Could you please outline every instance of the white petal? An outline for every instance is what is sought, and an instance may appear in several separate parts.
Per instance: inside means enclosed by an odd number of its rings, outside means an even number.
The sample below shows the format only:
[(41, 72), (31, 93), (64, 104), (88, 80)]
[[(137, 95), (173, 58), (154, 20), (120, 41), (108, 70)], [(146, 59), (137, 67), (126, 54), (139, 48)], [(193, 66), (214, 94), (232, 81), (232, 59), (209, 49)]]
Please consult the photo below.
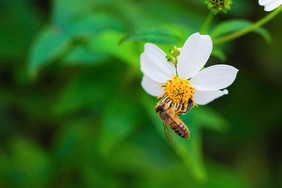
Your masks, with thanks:
[(195, 90), (194, 97), (194, 102), (199, 105), (203, 105), (207, 104), (212, 101), (226, 94), (228, 94), (228, 92), (226, 89), (222, 91), (218, 90), (208, 91), (203, 91)]
[(212, 49), (212, 41), (209, 35), (201, 35), (198, 33), (194, 33), (187, 39), (182, 49), (178, 58), (177, 71), (178, 74), (180, 78), (185, 79), (191, 78), (193, 76), (198, 73), (201, 69), (206, 63), (211, 53)]
[(174, 64), (170, 62), (167, 62), (166, 55), (162, 50), (155, 45), (150, 43), (146, 43), (144, 53), (141, 54), (141, 59), (140, 57), (141, 65), (141, 71), (146, 75), (157, 82), (167, 83), (166, 82), (167, 80), (171, 80), (172, 78), (172, 74), (174, 75), (176, 74), (176, 70)]
[(259, 5), (262, 5), (260, 6), (264, 5), (264, 4), (266, 0), (258, 0)]
[[(158, 97), (159, 96), (163, 94), (164, 92), (165, 91), (161, 88), (160, 87), (159, 83), (155, 81), (148, 77), (149, 76), (144, 75), (142, 80), (141, 84), (144, 90), (151, 95), (154, 96)], [(165, 83), (160, 84), (162, 85)]]
[(259, 5), (263, 6), (268, 3), (274, 1), (278, 1), (276, 0), (260, 0), (258, 1)]
[(216, 65), (206, 68), (201, 71), (195, 76), (191, 78), (190, 83), (193, 86), (198, 90), (216, 90), (225, 88), (232, 84), (236, 77), (238, 70), (232, 66), (221, 64), (223, 65)]
[(282, 4), (282, 0), (277, 0), (270, 3), (267, 3), (265, 6), (264, 10), (267, 11), (271, 11), (275, 9), (281, 5)]

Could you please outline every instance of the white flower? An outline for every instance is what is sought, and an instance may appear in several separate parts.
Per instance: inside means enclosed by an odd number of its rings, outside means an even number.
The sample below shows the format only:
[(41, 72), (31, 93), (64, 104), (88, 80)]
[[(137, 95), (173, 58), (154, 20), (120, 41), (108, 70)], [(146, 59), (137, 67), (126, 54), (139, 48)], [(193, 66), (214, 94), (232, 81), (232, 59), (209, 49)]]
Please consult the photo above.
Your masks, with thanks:
[(264, 10), (267, 11), (271, 11), (275, 9), (281, 5), (282, 5), (282, 0), (260, 0), (258, 1), (259, 5), (264, 6)]
[[(198, 33), (193, 33), (186, 41), (177, 59), (178, 59), (177, 66), (172, 63), (167, 61), (166, 54), (159, 48), (155, 45), (150, 43), (146, 43), (144, 53), (141, 54), (141, 70), (144, 74), (141, 84), (145, 91), (151, 95), (154, 96), (162, 97), (161, 101), (165, 100), (169, 101), (169, 105), (181, 105), (181, 109), (185, 110), (189, 101), (190, 104), (195, 104), (204, 105), (225, 94), (229, 94), (225, 88), (232, 84), (236, 77), (238, 69), (228, 65), (215, 65), (202, 69), (206, 63), (212, 51), (212, 41), (209, 35), (201, 35)], [(185, 106), (182, 108), (182, 104)]]

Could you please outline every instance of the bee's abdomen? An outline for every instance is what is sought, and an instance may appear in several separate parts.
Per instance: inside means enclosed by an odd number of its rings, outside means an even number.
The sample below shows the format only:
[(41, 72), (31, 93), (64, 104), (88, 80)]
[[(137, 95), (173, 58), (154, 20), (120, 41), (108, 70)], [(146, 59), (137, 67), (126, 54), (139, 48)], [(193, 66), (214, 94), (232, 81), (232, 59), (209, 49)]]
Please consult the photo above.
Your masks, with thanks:
[(174, 132), (178, 134), (180, 136), (184, 138), (189, 139), (189, 131), (187, 127), (183, 122), (179, 120), (179, 122), (173, 121), (174, 122), (170, 124), (170, 126)]
[(187, 127), (179, 118), (179, 117), (174, 114), (170, 111), (163, 111), (159, 113), (159, 115), (163, 122), (169, 125), (175, 133), (184, 138), (189, 139), (190, 135), (189, 129)]

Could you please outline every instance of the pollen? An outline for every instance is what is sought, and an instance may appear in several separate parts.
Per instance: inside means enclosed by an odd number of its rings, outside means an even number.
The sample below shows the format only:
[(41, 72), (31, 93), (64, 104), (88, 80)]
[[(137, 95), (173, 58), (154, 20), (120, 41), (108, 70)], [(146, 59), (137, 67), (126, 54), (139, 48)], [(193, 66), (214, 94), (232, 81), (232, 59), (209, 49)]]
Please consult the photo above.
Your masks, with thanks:
[(195, 89), (195, 88), (191, 86), (188, 80), (185, 80), (181, 79), (176, 75), (174, 76), (173, 76), (172, 80), (168, 80), (166, 84), (161, 86), (164, 90), (164, 93), (160, 98), (164, 96), (167, 96), (167, 99), (169, 99), (169, 101), (172, 101), (172, 104), (180, 104), (180, 105), (184, 104), (184, 105), (188, 103), (189, 99), (191, 101), (193, 101), (193, 97)]

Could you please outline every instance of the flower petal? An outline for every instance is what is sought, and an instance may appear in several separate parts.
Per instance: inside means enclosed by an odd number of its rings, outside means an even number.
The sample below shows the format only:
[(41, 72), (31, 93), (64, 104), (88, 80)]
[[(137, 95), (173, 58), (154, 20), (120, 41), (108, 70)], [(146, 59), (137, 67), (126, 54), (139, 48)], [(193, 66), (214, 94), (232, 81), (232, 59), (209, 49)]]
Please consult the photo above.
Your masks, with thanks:
[(144, 90), (151, 95), (154, 96), (158, 97), (159, 96), (163, 94), (164, 92), (164, 90), (160, 87), (159, 83), (155, 81), (148, 77), (149, 76), (144, 75), (142, 80), (141, 84)]
[(174, 75), (176, 74), (176, 70), (174, 64), (170, 62), (167, 62), (166, 55), (162, 50), (155, 45), (150, 43), (146, 43), (144, 53), (141, 54), (141, 59), (140, 57), (141, 65), (141, 71), (146, 75), (157, 82), (167, 83), (166, 82), (166, 81), (172, 79), (172, 74)]
[(201, 71), (195, 76), (191, 78), (190, 83), (193, 86), (198, 90), (206, 90), (204, 91), (211, 90), (216, 90), (225, 88), (232, 84), (236, 77), (238, 70), (232, 66), (226, 65), (220, 64), (222, 65), (216, 65), (206, 68)]
[(268, 3), (272, 2), (273, 1), (278, 1), (276, 0), (260, 0), (258, 1), (259, 5), (263, 6), (267, 4)]
[(178, 58), (177, 71), (178, 74), (180, 78), (184, 79), (188, 79), (197, 74), (206, 63), (212, 51), (212, 41), (209, 35), (201, 35), (198, 33), (194, 33), (187, 39), (182, 49)]
[(217, 98), (218, 98), (226, 94), (228, 94), (228, 92), (226, 89), (222, 91), (218, 90), (208, 91), (203, 91), (195, 90), (194, 96), (193, 99), (194, 97), (194, 102), (199, 105), (205, 105), (214, 100)]
[(271, 11), (275, 9), (281, 5), (282, 4), (282, 0), (277, 0), (266, 4), (264, 10), (267, 11)]
[(268, 4), (268, 5), (276, 1), (276, 2), (280, 0), (259, 0), (259, 5), (264, 6)]
[(259, 0), (259, 3), (260, 5), (265, 7), (264, 10), (267, 11), (271, 11), (275, 9), (281, 5), (282, 4), (282, 0)]

